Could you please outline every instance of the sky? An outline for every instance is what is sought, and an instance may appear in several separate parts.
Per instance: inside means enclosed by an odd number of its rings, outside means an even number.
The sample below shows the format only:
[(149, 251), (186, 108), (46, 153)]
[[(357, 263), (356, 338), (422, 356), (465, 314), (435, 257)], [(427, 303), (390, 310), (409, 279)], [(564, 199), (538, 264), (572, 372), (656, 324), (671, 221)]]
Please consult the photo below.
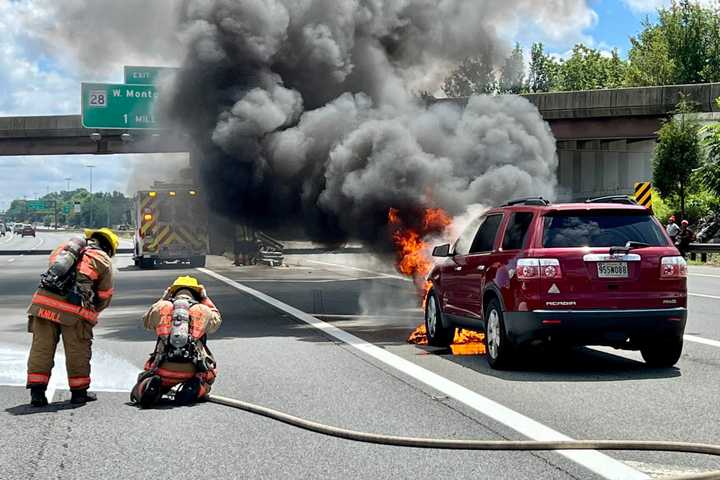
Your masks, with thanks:
[[(91, 31), (91, 21), (87, 31), (73, 32), (73, 40), (85, 34), (92, 38), (104, 36), (80, 51), (68, 45), (68, 34), (58, 33), (63, 27), (57, 24), (59, 3), (65, 9), (86, 13), (101, 2), (85, 4), (82, 0), (0, 0), (0, 116), (66, 114), (79, 114), (80, 81), (122, 82), (122, 64), (141, 65), (171, 65), (178, 57), (170, 43), (148, 42), (117, 48), (118, 40), (111, 30)], [(578, 41), (606, 51), (616, 48), (624, 58), (630, 46), (629, 37), (640, 32), (643, 18), (653, 18), (657, 8), (668, 4), (670, 0), (550, 0), (566, 6), (562, 18), (540, 19), (528, 25), (521, 16), (500, 27), (498, 33), (510, 43), (517, 41), (528, 51), (533, 42), (542, 41), (550, 53), (563, 58)], [(0, 157), (0, 211), (6, 209), (12, 200), (18, 198), (34, 198), (47, 192), (66, 189), (69, 177), (71, 189), (89, 186), (90, 170), (83, 165), (97, 165), (93, 170), (93, 191), (118, 190), (132, 195), (131, 189), (137, 186), (136, 180), (161, 165), (167, 170), (182, 162), (177, 156), (165, 162), (162, 156), (112, 155), (105, 156)], [(120, 11), (96, 12), (119, 21), (146, 22), (148, 32), (168, 26), (152, 24), (148, 19), (122, 17), (130, 9), (125, 7), (125, 2), (116, 2)], [(153, 6), (172, 0), (153, 0)]]

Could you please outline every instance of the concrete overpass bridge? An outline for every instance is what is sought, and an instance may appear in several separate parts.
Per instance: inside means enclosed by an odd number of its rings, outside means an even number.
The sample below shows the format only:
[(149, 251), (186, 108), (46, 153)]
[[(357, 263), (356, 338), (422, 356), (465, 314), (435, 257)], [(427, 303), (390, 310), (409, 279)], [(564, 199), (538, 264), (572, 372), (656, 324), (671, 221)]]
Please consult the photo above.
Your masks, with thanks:
[[(652, 177), (651, 163), (658, 131), (663, 121), (671, 116), (682, 95), (697, 105), (697, 111), (720, 119), (720, 111), (714, 100), (720, 96), (720, 83), (706, 84), (531, 94), (525, 95), (538, 109), (551, 128), (557, 140), (559, 161), (558, 176), (561, 200), (622, 193), (632, 194), (634, 182), (648, 180)], [(82, 127), (79, 115), (28, 117), (0, 117), (0, 155), (56, 155), (190, 152), (191, 146), (188, 138), (169, 131), (156, 132), (87, 129)], [(214, 230), (219, 233), (229, 227), (219, 219), (211, 223), (221, 226)], [(465, 103), (466, 98), (436, 100)], [(191, 164), (200, 159), (190, 154)]]
[[(651, 180), (652, 176), (651, 163), (658, 133), (663, 121), (671, 117), (682, 96), (694, 103), (701, 119), (713, 119), (720, 122), (720, 109), (715, 101), (720, 95), (720, 83), (704, 84), (528, 94), (523, 96), (537, 106), (543, 117), (549, 124), (557, 141), (559, 163), (558, 174), (560, 201), (615, 194), (633, 194), (635, 182)], [(466, 99), (441, 100), (465, 103)]]

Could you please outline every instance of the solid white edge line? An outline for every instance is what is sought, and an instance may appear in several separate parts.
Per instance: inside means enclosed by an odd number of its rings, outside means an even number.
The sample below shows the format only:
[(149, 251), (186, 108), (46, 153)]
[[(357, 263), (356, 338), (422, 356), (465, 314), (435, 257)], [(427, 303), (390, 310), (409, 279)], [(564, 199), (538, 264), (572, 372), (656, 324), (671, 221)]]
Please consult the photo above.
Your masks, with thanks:
[(702, 337), (691, 335), (684, 335), (684, 339), (691, 342), (702, 344), (715, 347), (720, 348), (720, 341), (708, 339)]
[(402, 276), (389, 274), (361, 268), (346, 265), (320, 261), (315, 260), (305, 259), (305, 262), (328, 266), (330, 266), (348, 269), (378, 275), (386, 278), (390, 278), (400, 280), (407, 282), (412, 282), (412, 279), (407, 278)]
[[(571, 438), (513, 410), (411, 362), (359, 338), (347, 332), (265, 294), (244, 285), (206, 268), (198, 268), (197, 270), (234, 288), (255, 297), (360, 351), (373, 358), (394, 368), (408, 376), (437, 390), (488, 417), (505, 425), (530, 439), (540, 441), (571, 440)], [(564, 451), (558, 453), (606, 479), (621, 480), (650, 479), (647, 475), (634, 469), (619, 461), (597, 451)]]
[(720, 275), (716, 274), (706, 274), (698, 273), (688, 272), (688, 275), (691, 276), (707, 277), (716, 278), (720, 278)]
[(720, 300), (720, 296), (717, 296), (705, 294), (692, 293), (688, 293), (688, 296), (692, 296), (706, 298), (715, 299)]

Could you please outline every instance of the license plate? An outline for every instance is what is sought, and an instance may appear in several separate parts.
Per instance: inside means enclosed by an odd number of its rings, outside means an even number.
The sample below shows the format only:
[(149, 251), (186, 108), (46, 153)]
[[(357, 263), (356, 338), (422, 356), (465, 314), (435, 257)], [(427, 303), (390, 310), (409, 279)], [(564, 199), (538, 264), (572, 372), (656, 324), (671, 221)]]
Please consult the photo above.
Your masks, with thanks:
[(628, 278), (629, 274), (628, 263), (624, 262), (599, 262), (597, 265), (599, 278)]

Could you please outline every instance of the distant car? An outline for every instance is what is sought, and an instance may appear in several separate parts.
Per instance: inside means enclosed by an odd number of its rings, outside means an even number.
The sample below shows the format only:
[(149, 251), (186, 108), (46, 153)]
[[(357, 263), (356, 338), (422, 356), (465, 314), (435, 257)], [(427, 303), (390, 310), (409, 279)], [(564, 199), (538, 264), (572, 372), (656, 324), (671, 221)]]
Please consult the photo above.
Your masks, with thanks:
[(429, 343), (435, 346), (448, 346), (452, 341), (456, 327), (485, 331), (488, 363), (494, 368), (502, 368), (526, 346), (540, 344), (601, 345), (640, 351), (647, 364), (654, 367), (670, 367), (680, 359), (687, 316), (687, 264), (655, 217), (646, 208), (636, 205), (611, 203), (553, 204), (538, 198), (517, 201), (490, 210), (470, 224), (455, 244), (436, 247), (434, 256), (444, 258), (429, 275), (432, 286), (426, 300), (426, 325)]
[(21, 233), (21, 237), (30, 236), (35, 237), (36, 233), (35, 228), (31, 225), (26, 225), (22, 228)]
[(13, 228), (13, 233), (16, 234), (21, 234), (24, 226), (23, 225), (18, 223), (19, 224), (15, 224)]

